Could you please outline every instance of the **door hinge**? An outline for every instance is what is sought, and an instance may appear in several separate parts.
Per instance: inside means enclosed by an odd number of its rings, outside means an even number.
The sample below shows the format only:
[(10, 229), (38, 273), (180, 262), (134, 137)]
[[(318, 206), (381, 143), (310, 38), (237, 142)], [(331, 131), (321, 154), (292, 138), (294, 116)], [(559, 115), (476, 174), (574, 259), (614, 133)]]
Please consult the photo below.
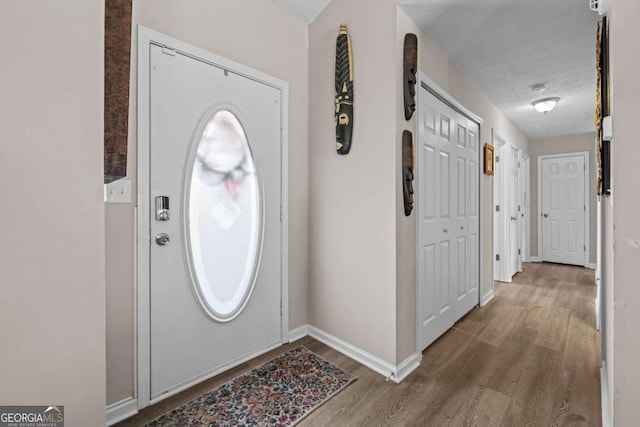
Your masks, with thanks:
[(495, 210), (496, 212), (500, 212), (500, 206), (498, 205), (496, 205)]
[(587, 245), (583, 246), (583, 251), (586, 252), (586, 246)]
[(496, 254), (496, 261), (500, 261), (500, 255)]
[(519, 204), (518, 206), (518, 212), (522, 211), (521, 210), (521, 206)]
[(167, 55), (171, 56), (175, 56), (175, 50), (172, 49), (164, 46), (162, 48), (162, 52)]
[(583, 205), (584, 210), (586, 213), (586, 205)]
[(518, 249), (518, 255), (521, 255), (521, 249)]
[(521, 163), (519, 162), (518, 161), (517, 167), (520, 168), (521, 167)]
[(499, 162), (500, 161), (500, 157), (498, 156), (496, 156), (495, 159), (496, 162)]

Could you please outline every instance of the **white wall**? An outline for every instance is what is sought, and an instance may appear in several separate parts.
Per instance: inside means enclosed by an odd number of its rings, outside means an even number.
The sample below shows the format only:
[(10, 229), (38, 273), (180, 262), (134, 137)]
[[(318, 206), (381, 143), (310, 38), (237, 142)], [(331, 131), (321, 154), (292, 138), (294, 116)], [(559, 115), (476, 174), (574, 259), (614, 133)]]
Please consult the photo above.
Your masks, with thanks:
[(0, 382), (0, 402), (4, 405), (65, 405), (66, 427), (104, 425), (105, 379), (104, 307), (105, 303), (103, 182), (103, 54), (104, 2), (100, 0), (85, 1), (61, 0), (18, 0), (0, 2), (0, 49), (2, 56), (0, 75), (0, 187), (2, 235), (0, 249)]
[[(133, 181), (135, 195), (136, 98), (137, 25), (142, 25), (276, 77), (289, 83), (289, 226), (290, 325), (292, 329), (307, 323), (308, 241), (308, 178), (307, 170), (308, 130), (308, 80), (307, 29), (305, 25), (264, 0), (241, 1), (227, 0), (183, 0), (178, 2), (169, 0), (136, 0), (133, 4), (132, 70), (128, 168), (128, 178)], [(108, 376), (107, 401), (112, 403), (132, 395), (133, 391), (133, 263), (133, 204), (106, 206), (107, 228), (107, 372)]]
[[(484, 120), (481, 131), (480, 142), (482, 147), (485, 142), (491, 143), (491, 134), (492, 128), (506, 141), (520, 148), (525, 152), (529, 153), (529, 142), (516, 126), (485, 96), (456, 64), (450, 60), (426, 34), (422, 32), (404, 11), (398, 8), (397, 15), (396, 50), (396, 113), (398, 124), (396, 134), (396, 174), (397, 249), (398, 355), (398, 360), (402, 361), (415, 350), (415, 308), (416, 236), (416, 215), (415, 210), (409, 218), (404, 217), (402, 205), (401, 162), (400, 140), (404, 128), (414, 132), (414, 147), (416, 142), (416, 114), (408, 123), (404, 118), (401, 80), (402, 76), (402, 46), (405, 32), (416, 33), (418, 40), (418, 65), (420, 70), (464, 105)], [(481, 251), (481, 262), (484, 267), (481, 283), (482, 295), (488, 294), (493, 288), (492, 267), (493, 263), (492, 236), (493, 221), (492, 216), (492, 177), (483, 174), (481, 180), (483, 194), (481, 210), (482, 216), (481, 230), (484, 235), (484, 241)]]
[(543, 140), (531, 141), (530, 147), (531, 169), (531, 240), (530, 244), (531, 256), (535, 257), (540, 256), (538, 253), (538, 223), (537, 219), (538, 199), (538, 157), (545, 155), (550, 155), (566, 153), (589, 151), (589, 165), (587, 165), (589, 172), (589, 199), (588, 203), (589, 211), (589, 234), (590, 250), (589, 263), (596, 263), (596, 207), (597, 203), (596, 188), (597, 176), (595, 172), (595, 164), (597, 160), (597, 156), (595, 150), (595, 132), (586, 134)]
[[(309, 26), (310, 107), (309, 112), (310, 274), (309, 317), (311, 324), (393, 364), (396, 360), (395, 346), (396, 218), (396, 171), (394, 165), (396, 149), (395, 60), (395, 1), (377, 1), (375, 7), (363, 8), (360, 0), (333, 0)], [(335, 147), (334, 97), (335, 48), (339, 25), (346, 22), (352, 40), (354, 68), (354, 126), (351, 152), (345, 156), (337, 155)]]
[(638, 397), (640, 393), (640, 372), (638, 365), (640, 354), (639, 326), (640, 322), (640, 192), (639, 188), (640, 176), (639, 168), (640, 150), (637, 127), (640, 98), (640, 58), (636, 44), (640, 37), (640, 27), (636, 21), (640, 13), (640, 1), (612, 1), (611, 26), (611, 90), (614, 139), (612, 143), (613, 210), (613, 246), (615, 253), (609, 253), (608, 257), (614, 256), (613, 265), (613, 281), (606, 284), (614, 286), (614, 316), (615, 332), (608, 328), (607, 335), (613, 338), (613, 352), (608, 356), (613, 363), (614, 398), (614, 421), (617, 426), (638, 425)]

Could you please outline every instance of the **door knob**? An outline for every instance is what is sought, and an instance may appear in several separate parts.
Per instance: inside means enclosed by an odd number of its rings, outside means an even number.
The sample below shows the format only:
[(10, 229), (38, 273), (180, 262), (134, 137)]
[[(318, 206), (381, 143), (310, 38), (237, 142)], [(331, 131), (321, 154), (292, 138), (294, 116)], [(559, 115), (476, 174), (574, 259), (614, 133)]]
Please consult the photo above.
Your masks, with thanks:
[(511, 216), (511, 220), (513, 221), (517, 221), (517, 217), (513, 216)]
[(155, 239), (157, 244), (161, 246), (167, 245), (170, 241), (170, 238), (168, 234), (164, 233), (161, 233), (157, 235)]
[(543, 217), (547, 218), (549, 215), (545, 213), (544, 212)]

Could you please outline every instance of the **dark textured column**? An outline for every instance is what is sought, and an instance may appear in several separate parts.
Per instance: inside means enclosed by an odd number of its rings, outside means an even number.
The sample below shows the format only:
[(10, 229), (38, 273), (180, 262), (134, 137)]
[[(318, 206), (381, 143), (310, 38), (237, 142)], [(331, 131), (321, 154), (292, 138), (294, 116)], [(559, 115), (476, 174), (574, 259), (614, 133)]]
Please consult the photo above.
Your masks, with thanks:
[(104, 144), (104, 182), (107, 183), (126, 176), (127, 162), (127, 148), (129, 101), (130, 58), (131, 44), (132, 0), (105, 0), (105, 61)]

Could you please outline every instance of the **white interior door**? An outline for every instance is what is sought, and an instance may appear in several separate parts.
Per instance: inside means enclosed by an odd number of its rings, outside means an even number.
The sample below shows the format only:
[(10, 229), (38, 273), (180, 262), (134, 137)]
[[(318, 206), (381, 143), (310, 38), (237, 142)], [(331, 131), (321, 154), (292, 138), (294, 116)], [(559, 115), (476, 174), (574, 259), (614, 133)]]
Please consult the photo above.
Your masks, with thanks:
[(494, 132), (492, 137), (495, 153), (495, 163), (493, 180), (494, 186), (494, 210), (493, 214), (494, 224), (494, 279), (503, 282), (511, 282), (511, 276), (508, 271), (509, 257), (509, 227), (511, 226), (509, 216), (508, 179), (509, 177), (508, 162), (509, 145)]
[(478, 303), (479, 269), (479, 160), (479, 125), (440, 100), (421, 86), (419, 114), (418, 175), (418, 244), (419, 248), (418, 271), (419, 325), (420, 345), (424, 349)]
[(585, 265), (586, 244), (585, 239), (586, 210), (585, 193), (586, 171), (584, 155), (545, 157), (541, 158), (541, 213), (542, 261), (578, 265)]
[(521, 208), (520, 203), (521, 196), (520, 181), (519, 183), (520, 176), (519, 172), (520, 168), (519, 150), (512, 146), (509, 153), (509, 218), (510, 222), (509, 229), (509, 276), (511, 277), (519, 271), (520, 265), (520, 244), (521, 240), (520, 225), (520, 212)]
[(149, 210), (150, 236), (150, 375), (151, 401), (158, 400), (281, 343), (281, 123), (281, 90), (175, 51), (151, 45), (150, 60), (150, 166)]

